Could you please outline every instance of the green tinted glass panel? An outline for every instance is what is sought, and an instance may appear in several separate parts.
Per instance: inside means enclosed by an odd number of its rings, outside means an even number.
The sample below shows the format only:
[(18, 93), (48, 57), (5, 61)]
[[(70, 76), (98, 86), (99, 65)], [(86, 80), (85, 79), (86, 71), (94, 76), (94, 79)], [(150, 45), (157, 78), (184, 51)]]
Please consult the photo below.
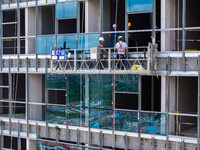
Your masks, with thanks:
[(138, 114), (137, 112), (125, 111), (117, 111), (119, 110), (115, 111), (115, 128), (116, 130), (125, 131), (137, 132), (138, 130)]
[(115, 92), (138, 92), (138, 76), (136, 75), (115, 75)]
[(112, 129), (112, 110), (106, 109), (98, 109), (90, 108), (90, 127), (93, 128), (109, 129)]
[(66, 124), (66, 107), (60, 106), (56, 106), (56, 105), (54, 106), (47, 106), (46, 109), (46, 113), (45, 118), (46, 116), (46, 122), (50, 123), (61, 124)]
[(166, 135), (166, 118), (167, 120), (166, 114), (152, 113), (141, 113), (140, 120), (140, 132), (143, 133), (153, 134), (160, 135)]
[(100, 108), (104, 108), (111, 109), (112, 107), (111, 102), (112, 104), (112, 76), (110, 75), (90, 75), (89, 78), (89, 89), (90, 105), (91, 107)]
[(66, 89), (66, 86), (65, 75), (54, 74), (50, 75), (52, 74), (46, 74), (46, 88), (49, 89)]
[(88, 109), (86, 108), (80, 107), (82, 108), (78, 107), (68, 107), (67, 112), (67, 123), (68, 125), (79, 126), (88, 126)]

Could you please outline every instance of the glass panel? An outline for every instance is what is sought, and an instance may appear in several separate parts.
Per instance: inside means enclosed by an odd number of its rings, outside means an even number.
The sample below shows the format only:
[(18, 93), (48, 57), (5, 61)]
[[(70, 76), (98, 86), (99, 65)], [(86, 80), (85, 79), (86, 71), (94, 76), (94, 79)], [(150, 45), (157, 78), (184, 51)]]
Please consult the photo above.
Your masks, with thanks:
[(145, 12), (152, 11), (152, 8), (153, 0), (127, 0), (126, 3), (126, 12), (130, 13), (131, 12)]
[(52, 74), (46, 74), (46, 88), (49, 89), (66, 89), (65, 75), (54, 74), (50, 75)]
[(50, 54), (51, 48), (52, 46), (53, 48), (53, 43), (55, 39), (55, 36), (40, 36), (36, 38), (36, 54)]
[(67, 110), (67, 123), (68, 125), (79, 126), (88, 126), (88, 110), (87, 108), (73, 107), (68, 107)]
[(85, 84), (84, 80), (85, 80), (83, 75), (67, 75), (67, 105), (69, 106), (80, 107), (80, 105), (81, 103), (84, 107), (84, 103), (85, 105), (83, 98), (84, 95), (83, 94), (84, 91), (83, 91), (85, 88), (84, 84)]
[(138, 92), (138, 76), (136, 75), (116, 75), (115, 78), (115, 92)]
[(63, 150), (74, 150), (78, 148), (74, 145), (64, 144), (62, 142), (62, 144), (50, 142), (48, 141), (39, 141), (38, 139), (37, 146), (37, 150), (56, 150), (54, 149)]
[(111, 109), (112, 109), (112, 75), (90, 75), (89, 78), (89, 89), (90, 103), (90, 107), (104, 108)]
[(46, 118), (46, 122), (51, 123), (62, 124), (66, 124), (66, 107), (62, 106), (58, 106), (54, 105), (55, 106), (47, 106), (46, 108), (46, 112), (45, 116)]
[(116, 130), (127, 131), (138, 132), (138, 112), (122, 111), (117, 110), (116, 112), (115, 110), (115, 128)]
[(76, 49), (76, 35), (75, 34), (71, 35), (72, 34), (68, 35), (58, 35), (57, 38), (57, 47), (60, 48), (60, 47), (64, 48), (64, 42), (66, 42), (66, 48), (75, 49)]
[(57, 3), (56, 8), (56, 18), (70, 18), (77, 17), (77, 5), (76, 1), (68, 1), (70, 2)]
[(112, 129), (112, 110), (100, 109), (91, 109), (90, 107), (90, 127), (93, 128), (109, 129)]
[(141, 133), (145, 133), (161, 135), (165, 135), (166, 133), (166, 118), (167, 118), (165, 114), (153, 113), (146, 113), (142, 112), (140, 118), (140, 131)]
[(89, 49), (93, 47), (97, 47), (99, 38), (99, 34), (81, 34), (79, 35), (78, 36), (78, 48), (81, 49)]

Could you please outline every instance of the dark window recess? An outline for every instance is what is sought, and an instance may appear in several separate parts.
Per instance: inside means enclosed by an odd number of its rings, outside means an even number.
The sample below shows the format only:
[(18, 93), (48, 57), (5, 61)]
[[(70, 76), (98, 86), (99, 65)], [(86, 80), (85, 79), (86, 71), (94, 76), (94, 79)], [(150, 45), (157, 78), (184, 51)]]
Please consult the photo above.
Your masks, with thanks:
[(15, 39), (11, 39), (7, 40), (7, 39), (3, 41), (3, 54), (17, 54), (17, 40)]
[(15, 24), (11, 24), (7, 25), (4, 25), (3, 28), (3, 37), (16, 37), (17, 35), (17, 25)]
[[(11, 137), (5, 136), (4, 137), (4, 148), (10, 149), (14, 149), (17, 150), (17, 138), (16, 137), (12, 137), (12, 139), (11, 141)], [(12, 145), (11, 142), (12, 141)]]
[(20, 12), (20, 36), (25, 36), (25, 9), (21, 9)]
[(16, 11), (12, 10), (14, 11), (3, 11), (3, 20), (4, 24), (6, 22), (15, 22), (17, 19), (16, 15)]
[(65, 98), (66, 91), (53, 90), (49, 90), (48, 93), (49, 99), (49, 103), (54, 104), (66, 104), (66, 96)]
[(119, 109), (128, 109), (137, 110), (138, 108), (138, 94), (133, 94), (121, 93), (117, 93), (115, 95), (115, 99), (116, 105), (115, 107)]
[[(153, 111), (160, 111), (161, 107), (161, 77), (153, 77), (153, 80), (152, 77), (148, 76), (143, 76), (142, 79), (142, 110)], [(152, 95), (154, 98), (152, 100)], [(152, 90), (152, 86), (153, 88), (153, 90)], [(153, 92), (153, 96), (152, 93), (152, 92)], [(152, 85), (153, 83), (153, 86)]]
[(42, 35), (50, 34), (54, 34), (55, 32), (55, 7), (53, 6), (44, 6), (46, 7), (42, 7)]
[(68, 19), (64, 20), (59, 20), (59, 34), (72, 33), (76, 33), (77, 32), (77, 28), (76, 19)]

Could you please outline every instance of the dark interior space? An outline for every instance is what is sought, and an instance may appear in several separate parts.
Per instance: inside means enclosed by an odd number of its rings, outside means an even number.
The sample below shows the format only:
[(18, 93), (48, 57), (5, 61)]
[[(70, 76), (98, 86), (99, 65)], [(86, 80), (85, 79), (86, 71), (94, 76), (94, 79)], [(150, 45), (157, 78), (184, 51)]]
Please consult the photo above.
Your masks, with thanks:
[[(8, 79), (8, 74), (4, 74), (6, 73), (2, 74), (3, 78), (3, 85), (5, 86), (9, 86)], [(8, 99), (8, 88), (3, 88), (3, 95), (2, 99)]]
[(3, 37), (16, 37), (17, 35), (17, 24), (7, 24), (9, 25), (4, 25), (3, 28)]
[[(18, 141), (16, 137), (12, 137), (4, 136), (4, 148), (11, 149), (13, 149), (18, 150), (18, 146), (16, 145), (18, 145), (17, 142)], [(12, 144), (11, 142), (12, 140)]]
[(120, 93), (115, 93), (115, 101), (116, 105), (115, 108), (120, 109), (125, 109), (138, 110), (138, 94), (121, 93)]
[[(116, 8), (116, 0), (110, 0), (110, 25), (111, 25), (110, 29), (112, 29), (112, 25), (116, 23), (117, 25), (117, 30), (120, 31), (124, 31), (125, 29), (125, 0), (118, 0), (118, 7)], [(117, 9), (117, 24), (116, 21), (116, 11)]]
[(16, 15), (16, 11), (14, 10), (10, 10), (12, 11), (3, 11), (3, 20), (4, 24), (6, 22), (13, 22), (17, 21)]
[(20, 9), (20, 36), (25, 36), (25, 9)]
[[(142, 76), (142, 110), (153, 111), (160, 111), (161, 107), (161, 77), (157, 77), (153, 76), (154, 77), (148, 76)], [(154, 97), (153, 99), (152, 101), (152, 97)], [(153, 86), (153, 91), (152, 89)], [(152, 94), (153, 92), (153, 96)]]
[(59, 20), (58, 22), (59, 26), (59, 34), (74, 33), (78, 32), (77, 31), (77, 26), (76, 21), (77, 23), (76, 19), (67, 19), (63, 20)]
[(25, 101), (25, 74), (13, 74), (13, 86), (12, 84), (13, 88), (13, 100), (15, 97), (17, 101)]
[(65, 106), (66, 102), (66, 96), (65, 98), (66, 91), (56, 90), (48, 90), (49, 103), (54, 104), (64, 104)]
[(55, 7), (53, 6), (44, 6), (46, 7), (42, 7), (42, 35), (53, 34), (55, 33)]
[(176, 110), (182, 113), (187, 113), (196, 114), (197, 112), (197, 106), (198, 82), (198, 78), (196, 77), (181, 77), (176, 80), (179, 80), (179, 86), (177, 87), (178, 95), (178, 102), (176, 99), (175, 106), (176, 104), (175, 108), (177, 109), (178, 106), (178, 110)]

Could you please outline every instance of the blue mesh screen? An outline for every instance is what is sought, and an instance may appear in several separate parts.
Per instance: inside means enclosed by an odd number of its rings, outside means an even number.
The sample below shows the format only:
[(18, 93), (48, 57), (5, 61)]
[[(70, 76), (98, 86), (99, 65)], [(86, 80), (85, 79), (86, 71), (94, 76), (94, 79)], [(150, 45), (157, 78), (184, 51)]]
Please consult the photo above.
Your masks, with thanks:
[(93, 47), (97, 47), (98, 44), (99, 34), (80, 34), (78, 37), (78, 48), (81, 49), (89, 49)]
[(53, 43), (55, 39), (55, 36), (40, 36), (36, 38), (36, 54), (50, 54), (51, 48), (52, 46), (53, 48)]
[(59, 48), (64, 46), (64, 42), (66, 42), (66, 48), (75, 49), (76, 49), (76, 35), (75, 34), (71, 34), (69, 35), (58, 35), (57, 38), (57, 47)]

